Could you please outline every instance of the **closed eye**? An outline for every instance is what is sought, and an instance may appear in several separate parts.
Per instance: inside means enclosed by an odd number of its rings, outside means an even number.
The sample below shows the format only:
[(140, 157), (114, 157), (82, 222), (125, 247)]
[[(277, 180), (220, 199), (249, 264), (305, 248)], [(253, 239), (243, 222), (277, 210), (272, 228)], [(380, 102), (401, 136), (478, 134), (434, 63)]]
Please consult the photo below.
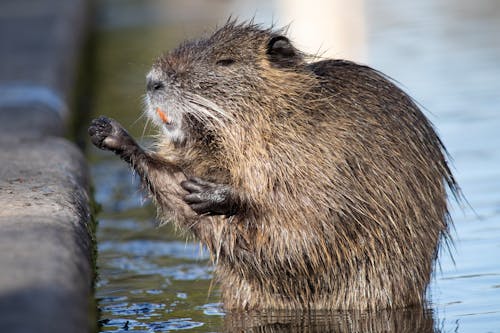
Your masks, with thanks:
[(224, 66), (229, 66), (233, 64), (234, 62), (235, 64), (235, 60), (233, 59), (227, 58), (229, 59), (221, 59), (216, 62), (217, 65)]

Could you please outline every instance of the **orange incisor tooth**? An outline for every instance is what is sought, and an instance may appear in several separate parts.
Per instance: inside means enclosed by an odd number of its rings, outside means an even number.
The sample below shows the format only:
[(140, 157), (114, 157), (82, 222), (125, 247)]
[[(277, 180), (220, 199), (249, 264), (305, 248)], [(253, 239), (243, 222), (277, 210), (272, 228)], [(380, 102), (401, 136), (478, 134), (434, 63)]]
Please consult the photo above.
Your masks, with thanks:
[(161, 109), (161, 108), (158, 107), (156, 110), (156, 112), (160, 118), (164, 123), (168, 123), (169, 121), (169, 120), (167, 116)]

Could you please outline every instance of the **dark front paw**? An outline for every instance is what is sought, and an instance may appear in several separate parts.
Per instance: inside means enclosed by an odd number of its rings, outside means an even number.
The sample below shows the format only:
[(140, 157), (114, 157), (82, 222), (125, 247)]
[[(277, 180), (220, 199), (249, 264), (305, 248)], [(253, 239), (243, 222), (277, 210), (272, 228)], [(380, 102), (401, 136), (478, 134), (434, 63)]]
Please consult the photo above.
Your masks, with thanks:
[(102, 116), (93, 120), (88, 130), (92, 143), (100, 149), (109, 150), (117, 152), (123, 151), (128, 145), (133, 144), (133, 141), (129, 135), (118, 122), (112, 119)]
[(228, 216), (235, 215), (237, 211), (237, 204), (234, 197), (232, 189), (229, 185), (218, 184), (209, 182), (196, 177), (193, 177), (189, 179), (181, 182), (181, 186), (190, 193), (184, 197), (184, 201), (198, 214), (219, 215), (224, 215)]

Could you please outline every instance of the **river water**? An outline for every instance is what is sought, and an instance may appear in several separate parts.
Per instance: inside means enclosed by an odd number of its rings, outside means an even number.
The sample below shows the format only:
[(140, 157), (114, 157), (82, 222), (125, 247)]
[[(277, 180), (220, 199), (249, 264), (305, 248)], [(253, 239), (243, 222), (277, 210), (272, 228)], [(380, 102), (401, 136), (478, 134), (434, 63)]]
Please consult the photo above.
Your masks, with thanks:
[[(154, 209), (144, 199), (130, 170), (113, 155), (93, 149), (89, 151), (97, 201), (103, 207), (98, 217), (98, 278), (96, 294), (100, 315), (100, 332), (165, 332), (179, 330), (194, 332), (242, 331), (263, 332), (359, 332), (500, 332), (500, 38), (500, 1), (431, 0), (407, 1), (374, 0), (366, 3), (368, 64), (396, 79), (425, 109), (427, 115), (435, 125), (453, 159), (453, 170), (469, 204), (453, 206), (452, 216), (455, 222), (453, 258), (443, 250), (429, 291), (431, 303), (425, 312), (410, 310), (372, 314), (355, 313), (303, 314), (268, 313), (264, 314), (224, 315), (220, 308), (217, 286), (211, 285), (212, 269), (204, 252), (194, 240), (187, 240), (168, 227), (154, 229)], [(180, 19), (183, 10), (193, 12), (179, 1), (102, 0), (96, 4), (95, 48), (92, 112), (96, 115), (104, 114), (119, 120), (135, 136), (147, 143), (152, 132), (144, 128), (145, 119), (140, 119), (141, 99), (144, 89), (144, 77), (154, 57), (185, 39), (213, 26), (218, 9), (225, 1), (195, 2), (197, 6), (208, 6), (214, 16), (199, 14), (195, 21), (188, 24)]]

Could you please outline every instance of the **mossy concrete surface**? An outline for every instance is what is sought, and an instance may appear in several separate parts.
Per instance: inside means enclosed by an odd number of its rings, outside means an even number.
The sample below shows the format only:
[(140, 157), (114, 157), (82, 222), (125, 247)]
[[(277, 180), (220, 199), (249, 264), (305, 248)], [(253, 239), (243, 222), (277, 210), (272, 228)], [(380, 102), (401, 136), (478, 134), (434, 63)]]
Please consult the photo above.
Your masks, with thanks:
[(24, 332), (89, 332), (93, 329), (92, 292), (93, 267), (92, 262), (92, 228), (90, 215), (87, 166), (81, 151), (73, 144), (62, 137), (69, 125), (68, 119), (72, 111), (67, 106), (75, 85), (74, 78), (85, 32), (87, 9), (86, 0), (1, 0), (0, 5), (0, 298), (0, 331), (13, 333)]

